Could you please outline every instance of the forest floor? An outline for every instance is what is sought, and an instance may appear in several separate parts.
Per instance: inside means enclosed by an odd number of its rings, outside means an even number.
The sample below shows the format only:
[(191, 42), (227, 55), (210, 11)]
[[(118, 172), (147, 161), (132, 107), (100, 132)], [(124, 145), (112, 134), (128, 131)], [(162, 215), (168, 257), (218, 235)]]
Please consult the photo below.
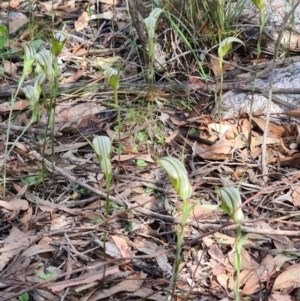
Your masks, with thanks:
[[(220, 118), (219, 112), (214, 110), (216, 104), (215, 97), (220, 91), (213, 76), (206, 83), (196, 75), (185, 73), (185, 66), (197, 67), (191, 55), (173, 55), (171, 35), (163, 39), (165, 22), (158, 23), (160, 50), (167, 57), (165, 69), (157, 70), (153, 84), (147, 83), (148, 66), (143, 63), (143, 54), (137, 46), (136, 34), (128, 20), (127, 9), (123, 3), (118, 5), (102, 4), (102, 12), (87, 14), (88, 1), (58, 1), (53, 8), (51, 2), (35, 2), (33, 9), (34, 28), (27, 28), (30, 17), (27, 1), (10, 1), (10, 8), (3, 2), (0, 6), (3, 21), (10, 11), (9, 40), (1, 50), (0, 99), (0, 165), (2, 177), (0, 184), (2, 195), (0, 202), (0, 300), (162, 300), (232, 300), (236, 276), (235, 270), (236, 225), (221, 208), (216, 188), (235, 187), (239, 189), (243, 205), (244, 220), (240, 223), (244, 239), (241, 251), (240, 300), (299, 300), (300, 212), (299, 159), (297, 122), (282, 116), (299, 116), (297, 112), (283, 114), (270, 122), (267, 145), (268, 173), (264, 175), (261, 168), (262, 140), (266, 119), (262, 112), (253, 112), (252, 117), (245, 113), (229, 118)], [(21, 79), (23, 68), (23, 46), (31, 41), (37, 52), (51, 47), (51, 20), (54, 11), (56, 27), (70, 34), (58, 60), (59, 73), (56, 99), (49, 97), (52, 88), (46, 83), (38, 107), (39, 122), (32, 122), (32, 112), (22, 90), (17, 94), (17, 86)], [(183, 231), (180, 263), (177, 278), (173, 274), (179, 231), (182, 224), (183, 203), (173, 188), (167, 175), (156, 159), (167, 155), (184, 161), (193, 193), (188, 203), (193, 206)], [(92, 140), (98, 136), (109, 136), (114, 147), (111, 159), (113, 174), (108, 200), (106, 192), (106, 180), (92, 147)], [(120, 73), (120, 86), (117, 91), (122, 123), (118, 124), (114, 92), (107, 83), (103, 71), (109, 67), (115, 68)], [(245, 87), (225, 78), (223, 93)], [(226, 74), (237, 72), (238, 66), (227, 65)], [(33, 85), (33, 76), (27, 76), (23, 85)], [(49, 106), (55, 108), (54, 118), (49, 121)], [(202, 67), (214, 69), (216, 62), (211, 59), (211, 64)], [(264, 63), (271, 65), (271, 57), (266, 57)], [(252, 67), (250, 61), (242, 67)]]

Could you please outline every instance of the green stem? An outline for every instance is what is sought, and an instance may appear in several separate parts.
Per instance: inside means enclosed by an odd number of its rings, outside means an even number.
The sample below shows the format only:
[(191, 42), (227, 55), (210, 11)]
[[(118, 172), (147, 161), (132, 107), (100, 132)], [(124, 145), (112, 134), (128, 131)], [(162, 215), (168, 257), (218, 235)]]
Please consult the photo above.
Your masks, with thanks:
[(242, 237), (241, 226), (239, 223), (236, 227), (236, 246), (235, 261), (236, 277), (234, 293), (235, 301), (239, 301), (240, 299), (239, 291), (240, 283), (240, 274), (242, 262), (241, 250), (242, 248)]

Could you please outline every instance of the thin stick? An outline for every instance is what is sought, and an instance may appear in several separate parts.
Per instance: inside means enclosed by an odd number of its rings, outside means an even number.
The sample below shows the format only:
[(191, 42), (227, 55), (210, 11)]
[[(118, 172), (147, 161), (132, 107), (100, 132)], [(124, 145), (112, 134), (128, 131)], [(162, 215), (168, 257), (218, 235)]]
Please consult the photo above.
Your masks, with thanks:
[[(272, 97), (272, 88), (274, 80), (275, 74), (275, 70), (277, 63), (277, 59), (283, 33), (287, 23), (290, 17), (294, 12), (297, 7), (299, 6), (300, 2), (300, 0), (298, 0), (294, 6), (292, 8), (286, 15), (283, 21), (283, 23), (279, 31), (278, 37), (276, 42), (273, 62), (272, 67), (271, 75), (269, 85), (268, 101), (267, 105), (266, 120), (264, 130), (262, 146), (262, 154), (261, 165), (263, 174), (265, 175), (268, 173), (267, 164), (268, 159), (267, 152), (267, 143), (268, 133), (270, 118), (270, 112)], [(266, 184), (267, 180), (267, 176), (264, 176), (264, 181)]]

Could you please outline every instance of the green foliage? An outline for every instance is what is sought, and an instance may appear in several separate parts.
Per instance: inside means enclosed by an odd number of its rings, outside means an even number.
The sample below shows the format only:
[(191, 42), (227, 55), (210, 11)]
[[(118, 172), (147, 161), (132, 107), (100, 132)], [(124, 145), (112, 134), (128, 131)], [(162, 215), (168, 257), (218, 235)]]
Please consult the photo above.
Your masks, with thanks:
[(171, 182), (174, 188), (178, 194), (184, 201), (188, 200), (191, 196), (192, 194), (192, 190), (184, 164), (177, 159), (170, 157), (164, 157), (157, 159), (158, 163), (162, 166), (168, 175)]
[(181, 253), (181, 249), (183, 237), (184, 228), (187, 221), (188, 216), (196, 204), (189, 206), (188, 201), (192, 194), (192, 188), (189, 182), (186, 170), (184, 164), (177, 159), (167, 156), (156, 160), (164, 169), (168, 175), (173, 187), (176, 191), (183, 201), (183, 214), (181, 220), (181, 228), (177, 231), (176, 254), (172, 281), (174, 282), (172, 291), (173, 295), (175, 291), (175, 283), (177, 278), (179, 266), (181, 259), (180, 255)]
[(32, 72), (33, 65), (36, 59), (36, 53), (35, 48), (30, 45), (25, 45), (24, 48), (24, 54), (23, 71), (23, 75), (26, 76), (30, 75)]
[(8, 39), (8, 31), (6, 27), (2, 26), (0, 26), (0, 50), (3, 49), (4, 46)]
[(92, 218), (91, 223), (95, 224), (98, 224), (103, 222), (103, 219), (100, 217), (97, 218), (93, 219)]
[(217, 192), (221, 200), (221, 207), (225, 213), (226, 213), (236, 222), (242, 221), (244, 218), (243, 212), (241, 206), (242, 204), (240, 194), (237, 188), (233, 187), (224, 187), (220, 188), (217, 188)]
[(265, 1), (263, 0), (252, 0), (252, 3), (260, 10), (264, 10), (266, 5)]
[(129, 232), (133, 230), (133, 224), (132, 223), (128, 223), (125, 228), (125, 232)]
[(148, 73), (148, 77), (149, 83), (153, 83), (154, 77), (154, 69), (155, 41), (155, 36), (156, 24), (159, 17), (163, 10), (159, 8), (154, 8), (151, 12), (148, 17), (144, 19), (144, 22), (148, 37), (148, 52), (149, 60)]
[(91, 191), (87, 189), (82, 187), (79, 187), (76, 189), (76, 193), (77, 192), (84, 196), (87, 196), (91, 194)]
[(93, 144), (94, 150), (100, 163), (102, 171), (106, 174), (104, 175), (110, 175), (112, 172), (112, 168), (110, 160), (111, 153), (112, 149), (111, 146), (111, 142), (109, 138), (105, 136), (98, 136), (93, 139)]
[(232, 47), (232, 43), (235, 42), (236, 42), (240, 43), (244, 45), (244, 44), (240, 39), (233, 37), (229, 37), (225, 39), (220, 43), (218, 50), (219, 64), (220, 70), (222, 70), (222, 65), (224, 56), (227, 54)]
[[(231, 1), (219, 0), (203, 0), (199, 1), (191, 0), (184, 1), (180, 0), (163, 0), (162, 4), (165, 10), (171, 15), (177, 18), (181, 23), (175, 21), (184, 36), (188, 37), (192, 44), (192, 48), (195, 49), (200, 48), (205, 49), (213, 47), (221, 40), (230, 36), (235, 36), (239, 33), (238, 26), (237, 26), (243, 9), (246, 2), (246, 0)], [(172, 24), (172, 26), (177, 33), (179, 28), (176, 28)]]
[(55, 273), (51, 273), (47, 274), (41, 274), (37, 275), (40, 276), (38, 277), (44, 280), (49, 280), (57, 276), (57, 274)]
[(18, 300), (23, 301), (28, 301), (29, 299), (29, 295), (26, 291), (26, 293), (24, 293), (18, 297)]
[(109, 67), (104, 71), (104, 75), (106, 79), (106, 80), (111, 87), (112, 89), (117, 90), (119, 87), (119, 74), (117, 70), (113, 68)]
[(137, 159), (136, 161), (136, 165), (139, 167), (146, 167), (148, 165), (146, 161), (141, 159)]
[(55, 33), (54, 33), (52, 38), (51, 45), (51, 51), (54, 56), (58, 57), (62, 50), (66, 42), (69, 38), (69, 36), (66, 32), (58, 31)]
[[(242, 205), (240, 194), (238, 189), (234, 187), (224, 187), (220, 188), (217, 188), (217, 192), (221, 200), (221, 207), (224, 211), (226, 213), (232, 218), (234, 222), (239, 222), (243, 221), (244, 217), (243, 212), (241, 207)], [(237, 274), (236, 273), (236, 278), (234, 292), (235, 301), (239, 301), (240, 299), (239, 293), (240, 279), (239, 279), (242, 266), (242, 245), (245, 238), (242, 236), (240, 223), (236, 225), (236, 235), (235, 256), (234, 263)]]

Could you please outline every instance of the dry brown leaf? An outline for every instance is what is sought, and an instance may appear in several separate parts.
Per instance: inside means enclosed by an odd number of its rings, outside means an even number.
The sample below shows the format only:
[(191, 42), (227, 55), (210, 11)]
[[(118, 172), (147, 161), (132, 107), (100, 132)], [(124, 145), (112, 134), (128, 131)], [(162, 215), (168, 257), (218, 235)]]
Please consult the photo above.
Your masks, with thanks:
[(300, 205), (300, 186), (296, 186), (293, 188), (292, 195), (292, 199), (294, 206), (295, 206), (299, 207)]
[(170, 144), (172, 140), (174, 140), (178, 133), (178, 131), (174, 131), (176, 132), (171, 133), (169, 137), (166, 137), (164, 141), (166, 142), (164, 143)]
[(195, 85), (199, 85), (200, 88), (205, 86), (206, 84), (198, 78), (194, 76), (190, 75), (189, 74), (189, 79), (190, 83)]
[[(197, 204), (197, 205), (193, 207), (193, 209), (189, 215), (190, 218), (200, 219), (203, 218), (207, 218), (212, 217), (216, 215), (217, 214), (213, 211), (218, 208), (211, 209), (213, 208), (208, 208), (208, 206), (204, 205)], [(183, 215), (179, 215), (180, 218)], [(182, 212), (181, 214), (183, 214)]]
[(33, 256), (37, 254), (48, 252), (53, 252), (57, 249), (54, 247), (49, 245), (37, 244), (39, 245), (34, 245), (30, 247), (22, 253), (22, 256), (25, 258)]
[(271, 294), (269, 297), (268, 301), (293, 301), (293, 300), (290, 295), (286, 294), (282, 294), (274, 293), (276, 294)]
[(98, 104), (91, 102), (87, 103), (84, 103), (73, 106), (62, 104), (57, 105), (55, 109), (55, 122), (59, 123), (60, 122), (74, 122), (79, 123), (84, 116), (94, 115), (106, 109), (106, 107), (98, 105)]
[[(280, 144), (280, 139), (273, 138), (269, 137), (267, 137), (266, 143), (268, 144), (266, 145), (275, 144)], [(252, 137), (252, 141), (257, 145), (261, 145), (263, 141), (263, 137), (261, 136), (257, 137)]]
[(39, 1), (40, 4), (43, 5), (44, 8), (48, 13), (52, 11), (53, 8), (54, 10), (59, 6), (61, 1), (56, 2), (58, 3), (53, 3), (53, 1), (49, 1), (45, 2), (43, 1)]
[(172, 267), (168, 262), (168, 258), (166, 252), (166, 250), (161, 246), (159, 246), (156, 252), (156, 260), (158, 264), (158, 265), (162, 270), (170, 275), (172, 274)]
[(58, 209), (69, 213), (75, 215), (82, 215), (82, 209), (78, 209), (74, 208), (74, 209), (66, 207), (66, 206), (49, 202), (38, 198), (34, 195), (30, 193), (26, 192), (27, 199), (28, 198), (29, 198), (33, 200), (40, 206), (47, 208), (46, 212), (47, 210), (53, 211), (54, 209)]
[(18, 7), (20, 3), (19, 0), (14, 0), (10, 1), (10, 7), (15, 9), (16, 8)]
[(4, 241), (4, 245), (0, 250), (0, 271), (2, 271), (5, 266), (11, 258), (20, 253), (20, 250), (24, 248), (24, 246), (28, 245), (32, 244), (30, 243), (37, 237), (30, 235), (33, 233), (29, 232), (25, 234), (21, 231), (15, 227), (13, 225), (9, 235)]
[[(28, 107), (29, 106), (27, 101), (25, 100), (21, 100), (23, 101), (18, 101), (14, 103), (13, 110), (16, 111), (22, 110)], [(5, 102), (0, 104), (0, 112), (9, 112), (11, 110), (11, 106), (9, 102)]]
[[(78, 277), (73, 279), (70, 279), (62, 281), (50, 283), (49, 282), (47, 286), (53, 292), (58, 292), (68, 287), (76, 286), (79, 285), (86, 284), (101, 280), (103, 277), (104, 273), (100, 271), (90, 271)], [(115, 266), (111, 267), (107, 267), (105, 272), (105, 276), (118, 273), (120, 271), (119, 270), (118, 266)]]
[(197, 155), (204, 159), (217, 160), (224, 160), (231, 157), (231, 153), (235, 145), (235, 141), (231, 141), (225, 140), (227, 141), (219, 141), (212, 145), (213, 146), (208, 146), (199, 144), (196, 142), (194, 143), (192, 148), (193, 150), (193, 156)]
[(69, 77), (64, 80), (63, 83), (71, 83), (75, 82), (82, 77), (84, 73), (86, 70), (86, 68), (82, 68), (78, 69), (76, 73)]
[[(65, 152), (73, 150), (76, 150), (89, 144), (88, 142), (76, 142), (78, 143), (68, 144), (64, 144), (57, 146), (54, 147), (54, 153)], [(47, 149), (45, 152), (45, 154), (49, 155), (53, 153), (52, 147), (51, 149)]]
[(0, 206), (7, 209), (8, 210), (16, 212), (18, 212), (21, 210), (27, 210), (29, 206), (27, 201), (22, 199), (14, 198), (9, 201), (0, 201)]
[(215, 123), (211, 123), (207, 125), (209, 129), (213, 131), (218, 134), (218, 136), (226, 135), (224, 134), (229, 131), (233, 128), (235, 128), (235, 126), (231, 124), (225, 124)]
[(121, 163), (122, 162), (134, 159), (134, 157), (135, 159), (137, 155), (115, 155), (115, 156), (111, 158), (111, 162), (117, 161), (118, 163), (119, 159)]
[(295, 264), (295, 265), (288, 269), (284, 271), (276, 278), (274, 283), (273, 285), (272, 292), (279, 290), (280, 291), (284, 292), (289, 293), (295, 288), (296, 288), (300, 287), (300, 264)]
[(148, 275), (142, 272), (139, 274), (131, 275), (129, 278), (123, 281), (108, 289), (100, 289), (92, 295), (89, 299), (89, 301), (95, 301), (103, 299), (108, 300), (109, 297), (114, 295), (120, 292), (134, 292), (138, 290), (142, 285), (145, 278)]
[(274, 246), (275, 244), (276, 249), (283, 251), (283, 252), (287, 250), (288, 249), (292, 249), (294, 248), (294, 244), (288, 237), (284, 236), (277, 236), (276, 235), (272, 236), (276, 239), (273, 240)]
[(300, 117), (300, 110), (293, 110), (291, 111), (286, 111), (281, 113), (281, 114), (294, 117)]
[(230, 277), (226, 274), (220, 274), (216, 275), (218, 282), (222, 287), (227, 289), (228, 288), (227, 284), (228, 286), (228, 281), (233, 277)]
[(217, 244), (213, 244), (208, 250), (208, 252), (212, 259), (216, 260), (218, 262), (222, 262), (224, 259), (224, 255)]
[(275, 271), (275, 262), (273, 256), (269, 254), (262, 260), (261, 264), (256, 267), (252, 268), (249, 268), (241, 272), (240, 279), (241, 284), (245, 284), (241, 292), (245, 295), (249, 295), (254, 293), (260, 290), (261, 288), (261, 283), (262, 283), (268, 280), (272, 276)]
[[(249, 254), (243, 247), (241, 251), (242, 263), (242, 270), (247, 269), (254, 269), (259, 267), (260, 266)], [(235, 259), (235, 252), (231, 252), (233, 253), (229, 254), (229, 261), (230, 261), (232, 265), (234, 265)]]
[[(269, 125), (269, 130), (268, 137), (271, 138), (279, 139), (280, 138), (284, 135), (285, 131), (284, 127), (282, 126), (280, 126), (270, 122)], [(265, 119), (264, 119), (260, 117), (254, 117), (253, 115), (252, 119), (261, 130), (262, 131), (264, 131), (265, 123)]]
[[(236, 242), (236, 238), (223, 234), (219, 232), (217, 232), (212, 235), (217, 239), (218, 244), (228, 244), (233, 246)], [(246, 239), (243, 240), (243, 245), (254, 245), (256, 244), (251, 241)]]
[(161, 301), (165, 301), (165, 297), (159, 294), (159, 292), (156, 292), (150, 289), (151, 288), (142, 287), (133, 293), (134, 296), (137, 296), (143, 299), (148, 300)]
[(9, 30), (9, 34), (13, 34), (14, 33), (23, 26), (28, 23), (29, 20), (27, 16), (20, 12), (13, 12), (9, 14), (9, 27), (8, 25)]
[(17, 67), (13, 62), (7, 61), (6, 60), (3, 62), (3, 66), (6, 73), (15, 75), (17, 71)]
[(84, 29), (88, 26), (89, 16), (88, 18), (88, 13), (84, 11), (81, 15), (82, 16), (79, 16), (78, 20), (74, 22), (75, 27), (76, 31), (80, 31)]
[(33, 212), (33, 208), (31, 207), (29, 207), (25, 214), (23, 216), (20, 220), (20, 221), (24, 227), (23, 227), (22, 231), (26, 234), (29, 228), (29, 224), (28, 224), (32, 217)]
[(155, 159), (154, 161), (151, 154), (139, 154), (136, 158), (136, 159), (140, 159), (145, 161), (149, 163), (155, 163)]
[(176, 116), (170, 115), (170, 119), (173, 124), (177, 126), (182, 126), (187, 124), (187, 121), (180, 121)]
[(216, 76), (220, 75), (221, 71), (219, 65), (219, 59), (215, 57), (211, 57), (210, 60), (209, 68), (210, 66), (210, 68), (213, 72), (215, 76)]
[(68, 1), (69, 2), (62, 4), (64, 5), (57, 6), (56, 9), (57, 10), (63, 11), (70, 12), (74, 11), (75, 7), (75, 0), (72, 0)]
[(283, 254), (278, 254), (278, 255), (274, 257), (274, 264), (277, 270), (280, 270), (281, 266), (287, 261), (291, 260), (291, 258)]
[(260, 285), (259, 272), (258, 274), (259, 268), (253, 268), (251, 269), (247, 269), (242, 271), (240, 275), (240, 283), (241, 285), (244, 284), (244, 286), (242, 290), (242, 294), (245, 295), (247, 295), (252, 294), (256, 292), (260, 289)]
[(154, 256), (156, 253), (157, 248), (158, 250), (158, 245), (154, 242), (150, 240), (146, 241), (147, 240), (135, 240), (135, 244), (134, 245), (139, 251), (144, 253), (148, 255)]
[[(122, 257), (127, 258), (131, 257), (130, 248), (127, 243), (124, 239), (118, 236), (114, 235), (111, 236), (111, 237), (116, 245), (119, 249), (120, 253), (121, 253)], [(130, 262), (130, 260), (126, 260), (126, 262)]]

